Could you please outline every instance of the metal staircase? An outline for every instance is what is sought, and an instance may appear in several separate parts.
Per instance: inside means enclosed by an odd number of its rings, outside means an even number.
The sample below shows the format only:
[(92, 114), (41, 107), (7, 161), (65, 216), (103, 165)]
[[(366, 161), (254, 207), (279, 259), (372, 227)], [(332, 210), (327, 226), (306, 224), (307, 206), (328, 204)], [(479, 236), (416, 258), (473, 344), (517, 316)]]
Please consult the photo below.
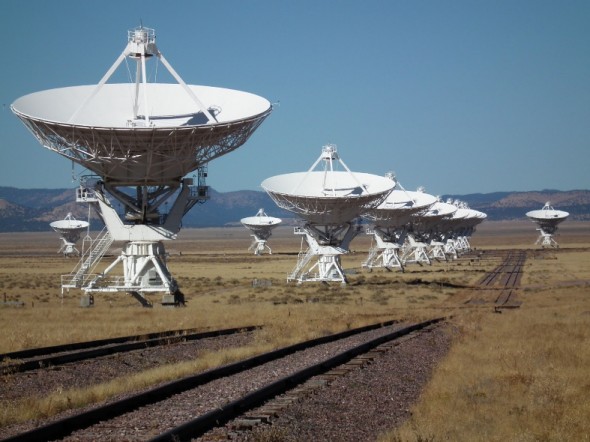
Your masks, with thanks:
[(301, 273), (314, 256), (316, 256), (312, 248), (307, 248), (306, 252), (301, 251), (299, 252), (297, 265), (291, 273), (287, 279), (288, 282), (298, 280)]
[(67, 288), (81, 288), (88, 277), (114, 241), (106, 227), (105, 226), (82, 256), (77, 266), (70, 274), (62, 276), (62, 289)]

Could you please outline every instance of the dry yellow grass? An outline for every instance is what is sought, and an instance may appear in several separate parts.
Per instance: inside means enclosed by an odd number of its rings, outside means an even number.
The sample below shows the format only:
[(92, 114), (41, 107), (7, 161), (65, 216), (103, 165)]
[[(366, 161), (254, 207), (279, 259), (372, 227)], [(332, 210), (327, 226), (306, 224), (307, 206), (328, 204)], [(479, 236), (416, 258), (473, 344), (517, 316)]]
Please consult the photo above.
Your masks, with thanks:
[[(321, 323), (324, 333), (387, 319), (405, 317), (424, 317), (435, 314), (432, 309), (450, 296), (453, 290), (446, 283), (471, 284), (486, 270), (484, 266), (472, 266), (468, 263), (438, 263), (430, 267), (413, 266), (404, 274), (379, 270), (369, 273), (359, 268), (369, 245), (368, 238), (360, 237), (356, 250), (343, 258), (344, 267), (352, 272), (348, 286), (315, 284), (287, 284), (286, 276), (295, 264), (300, 241), (288, 230), (276, 238), (275, 254), (256, 257), (246, 251), (249, 244), (247, 233), (241, 238), (228, 237), (225, 229), (188, 231), (189, 239), (174, 241), (169, 265), (188, 301), (187, 308), (176, 309), (164, 308), (159, 305), (161, 295), (148, 295), (156, 307), (146, 310), (127, 294), (98, 294), (93, 309), (79, 308), (80, 293), (73, 291), (61, 297), (60, 275), (68, 273), (77, 261), (56, 256), (56, 235), (34, 236), (40, 251), (34, 256), (30, 250), (25, 256), (18, 254), (18, 243), (26, 240), (26, 235), (0, 238), (8, 245), (0, 249), (0, 292), (5, 300), (24, 302), (24, 308), (0, 308), (0, 332), (5, 337), (0, 342), (0, 352), (86, 340), (181, 328), (219, 328), (258, 324), (281, 324), (288, 317), (300, 320), (304, 327), (298, 327), (294, 336)], [(254, 278), (271, 282), (270, 287), (252, 287)], [(236, 235), (242, 230), (226, 229)], [(199, 242), (198, 235), (204, 235), (203, 241)]]
[[(590, 230), (587, 223), (568, 223), (561, 229), (560, 250), (538, 252), (527, 263), (520, 293), (525, 303), (521, 309), (498, 315), (489, 310), (458, 308), (457, 287), (473, 285), (497, 264), (491, 261), (466, 261), (409, 267), (407, 273), (361, 270), (370, 243), (369, 236), (360, 236), (352, 242), (352, 253), (343, 257), (343, 267), (349, 271), (350, 284), (346, 286), (315, 284), (286, 284), (286, 276), (294, 267), (301, 240), (288, 228), (279, 229), (270, 242), (274, 255), (257, 257), (246, 252), (251, 240), (246, 229), (202, 229), (183, 231), (178, 241), (171, 243), (169, 265), (188, 300), (187, 308), (161, 308), (158, 295), (150, 296), (155, 308), (146, 310), (126, 294), (97, 294), (94, 308), (79, 308), (79, 293), (71, 292), (60, 298), (59, 276), (72, 270), (76, 260), (61, 258), (55, 253), (59, 245), (55, 234), (0, 235), (0, 292), (6, 301), (22, 301), (23, 308), (0, 307), (0, 352), (71, 342), (181, 328), (221, 328), (257, 324), (265, 325), (253, 345), (243, 349), (204, 355), (194, 363), (168, 366), (84, 390), (58, 391), (46, 398), (16, 404), (9, 416), (5, 406), (3, 422), (48, 415), (63, 409), (97, 401), (263, 351), (324, 334), (389, 319), (420, 319), (454, 313), (458, 334), (451, 352), (436, 374), (411, 422), (401, 431), (388, 436), (391, 440), (433, 436), (437, 440), (554, 440), (588, 431), (583, 418), (590, 415), (585, 397), (590, 390), (581, 367), (588, 366), (589, 356), (579, 350), (589, 337), (590, 304), (579, 281), (590, 280)], [(536, 235), (533, 223), (484, 223), (473, 238), (472, 245), (480, 249), (533, 248)], [(269, 287), (253, 287), (254, 278), (271, 282)], [(565, 423), (575, 429), (565, 433)]]
[[(536, 284), (542, 276), (542, 285), (530, 287), (522, 297), (524, 304), (520, 309), (497, 314), (486, 312), (464, 312), (455, 318), (457, 340), (445, 361), (438, 367), (432, 380), (413, 412), (412, 418), (399, 430), (383, 436), (382, 441), (446, 440), (459, 441), (575, 441), (590, 440), (590, 378), (587, 373), (590, 362), (590, 296), (590, 253), (586, 251), (552, 252), (553, 259), (529, 261), (527, 265), (527, 280)], [(575, 285), (573, 281), (586, 282), (586, 287)]]

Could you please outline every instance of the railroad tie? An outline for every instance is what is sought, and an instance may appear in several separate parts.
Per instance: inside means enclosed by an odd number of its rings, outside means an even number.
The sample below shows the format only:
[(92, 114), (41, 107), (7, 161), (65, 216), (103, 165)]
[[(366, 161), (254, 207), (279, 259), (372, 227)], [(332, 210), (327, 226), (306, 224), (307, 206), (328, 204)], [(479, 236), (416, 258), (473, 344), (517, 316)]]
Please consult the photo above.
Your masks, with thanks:
[(300, 401), (313, 394), (322, 388), (330, 385), (336, 378), (340, 378), (346, 375), (351, 371), (362, 367), (371, 363), (382, 354), (403, 343), (418, 336), (420, 333), (429, 332), (436, 327), (436, 323), (423, 329), (398, 338), (394, 341), (384, 343), (376, 347), (364, 354), (355, 357), (346, 363), (323, 374), (316, 376), (278, 397), (273, 399), (256, 409), (246, 413), (243, 418), (236, 419), (230, 424), (229, 437), (235, 439), (240, 431), (251, 431), (256, 426), (262, 424), (271, 424), (273, 419), (279, 416), (282, 411), (292, 404)]

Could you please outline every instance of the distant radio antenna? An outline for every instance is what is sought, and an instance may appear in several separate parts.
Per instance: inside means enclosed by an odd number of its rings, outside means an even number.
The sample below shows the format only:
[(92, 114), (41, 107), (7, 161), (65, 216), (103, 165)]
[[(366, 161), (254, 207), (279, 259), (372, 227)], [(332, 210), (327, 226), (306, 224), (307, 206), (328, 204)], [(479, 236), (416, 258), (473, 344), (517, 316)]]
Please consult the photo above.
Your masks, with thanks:
[(560, 247), (553, 237), (558, 229), (558, 224), (564, 221), (569, 215), (569, 213), (561, 210), (556, 210), (552, 207), (550, 202), (546, 202), (542, 209), (530, 211), (525, 215), (538, 225), (540, 234), (535, 244), (541, 245), (543, 247)]
[(265, 250), (268, 250), (269, 254), (273, 253), (267, 242), (271, 235), (273, 229), (277, 227), (282, 221), (281, 218), (271, 217), (266, 214), (263, 208), (260, 208), (255, 216), (247, 217), (241, 219), (241, 223), (252, 232), (253, 241), (248, 250), (250, 251), (254, 250), (254, 255), (259, 255), (263, 254)]
[(88, 228), (89, 222), (86, 221), (76, 220), (71, 213), (68, 213), (64, 219), (50, 223), (50, 227), (60, 235), (62, 242), (62, 247), (57, 251), (67, 257), (80, 255), (80, 253), (76, 247), (76, 244), (80, 238), (81, 234)]

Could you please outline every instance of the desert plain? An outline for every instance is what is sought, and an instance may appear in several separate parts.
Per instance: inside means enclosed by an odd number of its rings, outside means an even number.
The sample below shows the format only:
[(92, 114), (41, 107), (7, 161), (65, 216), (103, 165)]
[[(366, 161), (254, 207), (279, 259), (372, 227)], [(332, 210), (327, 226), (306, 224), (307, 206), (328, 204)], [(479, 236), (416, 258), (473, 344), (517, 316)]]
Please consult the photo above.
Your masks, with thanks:
[[(435, 262), (430, 266), (408, 265), (405, 272), (361, 268), (371, 245), (371, 236), (361, 234), (352, 241), (351, 252), (341, 258), (349, 284), (286, 283), (304, 244), (288, 225), (275, 229), (269, 241), (273, 253), (257, 256), (247, 250), (251, 241), (248, 231), (242, 227), (183, 229), (176, 240), (166, 245), (169, 266), (186, 298), (187, 306), (175, 308), (160, 306), (161, 294), (148, 295), (154, 308), (145, 308), (126, 293), (96, 293), (93, 307), (80, 307), (80, 291), (61, 291), (60, 275), (71, 272), (78, 260), (58, 255), (59, 239), (55, 233), (0, 233), (0, 353), (35, 347), (157, 331), (192, 328), (205, 330), (263, 324), (259, 341), (272, 348), (345, 329), (391, 319), (406, 321), (446, 316), (454, 344), (434, 374), (406, 425), (382, 436), (383, 441), (422, 440), (590, 440), (590, 345), (590, 222), (566, 221), (561, 225), (556, 238), (560, 248), (544, 250), (534, 243), (538, 236), (533, 223), (524, 221), (485, 221), (470, 239), (473, 252), (455, 261)], [(484, 259), (487, 253), (500, 250), (527, 250), (527, 257), (517, 294), (521, 307), (497, 312), (492, 303), (466, 304), (465, 300), (485, 274), (502, 262), (497, 259)], [(115, 244), (103, 261), (102, 268), (112, 261), (120, 249)]]

